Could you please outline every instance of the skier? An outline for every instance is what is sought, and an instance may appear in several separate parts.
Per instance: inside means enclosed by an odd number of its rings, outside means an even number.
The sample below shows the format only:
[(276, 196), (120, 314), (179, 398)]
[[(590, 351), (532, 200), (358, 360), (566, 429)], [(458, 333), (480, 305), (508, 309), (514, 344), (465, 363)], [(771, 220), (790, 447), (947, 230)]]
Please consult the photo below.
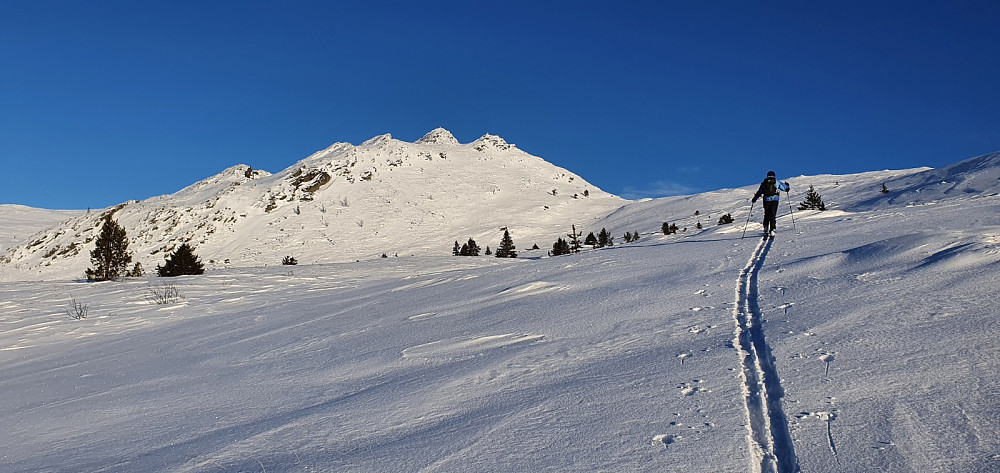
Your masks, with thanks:
[(778, 182), (774, 171), (768, 171), (766, 178), (762, 182), (758, 190), (752, 198), (753, 203), (763, 196), (764, 218), (763, 222), (764, 236), (773, 238), (775, 234), (776, 225), (775, 221), (779, 203), (780, 191), (789, 191), (791, 186), (786, 182)]

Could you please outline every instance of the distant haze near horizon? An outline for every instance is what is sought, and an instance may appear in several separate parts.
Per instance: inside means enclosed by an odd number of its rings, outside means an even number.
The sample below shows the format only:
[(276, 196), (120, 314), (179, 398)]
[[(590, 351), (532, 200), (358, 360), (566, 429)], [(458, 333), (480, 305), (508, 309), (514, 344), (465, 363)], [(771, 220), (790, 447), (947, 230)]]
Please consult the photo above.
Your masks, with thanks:
[(170, 193), (240, 163), (275, 173), (336, 142), (358, 143), (385, 132), (410, 143), (436, 127), (445, 127), (466, 144), (489, 132), (624, 198), (657, 197), (744, 186), (759, 181), (769, 169), (782, 177), (940, 166), (1000, 150), (1000, 4), (993, 2), (843, 2), (821, 5), (799, 2), (742, 3), (606, 2), (357, 2), (169, 2), (0, 2), (0, 172), (0, 202), (50, 209), (96, 209)]

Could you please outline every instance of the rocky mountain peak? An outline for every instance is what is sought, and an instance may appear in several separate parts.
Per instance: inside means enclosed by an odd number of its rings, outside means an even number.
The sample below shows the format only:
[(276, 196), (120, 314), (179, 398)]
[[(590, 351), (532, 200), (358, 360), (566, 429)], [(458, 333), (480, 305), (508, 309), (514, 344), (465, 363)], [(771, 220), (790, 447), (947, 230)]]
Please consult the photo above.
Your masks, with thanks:
[(424, 136), (415, 142), (417, 144), (437, 144), (458, 145), (459, 143), (452, 133), (445, 129), (440, 127), (438, 127), (424, 135)]

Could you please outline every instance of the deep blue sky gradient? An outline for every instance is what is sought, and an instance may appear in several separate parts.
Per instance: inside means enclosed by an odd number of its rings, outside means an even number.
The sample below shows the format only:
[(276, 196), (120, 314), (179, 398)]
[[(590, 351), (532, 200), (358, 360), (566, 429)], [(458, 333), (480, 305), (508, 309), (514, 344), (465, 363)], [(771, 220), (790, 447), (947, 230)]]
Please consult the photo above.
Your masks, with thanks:
[(241, 162), (274, 173), (337, 141), (358, 143), (383, 132), (411, 142), (439, 125), (451, 130), (462, 143), (488, 132), (500, 135), (522, 149), (575, 172), (604, 190), (631, 198), (696, 192), (757, 183), (770, 168), (781, 177), (943, 165), (1000, 149), (1000, 1), (815, 2), (363, 1), (0, 1), (0, 202), (51, 208), (98, 208), (172, 192)]

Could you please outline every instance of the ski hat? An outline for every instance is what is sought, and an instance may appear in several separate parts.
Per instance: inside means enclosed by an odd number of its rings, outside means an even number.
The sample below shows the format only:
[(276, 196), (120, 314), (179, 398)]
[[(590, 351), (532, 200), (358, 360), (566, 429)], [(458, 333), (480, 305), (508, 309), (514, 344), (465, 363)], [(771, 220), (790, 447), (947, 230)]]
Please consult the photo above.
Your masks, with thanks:
[(768, 171), (767, 174), (768, 177), (774, 177), (776, 175), (774, 171)]

